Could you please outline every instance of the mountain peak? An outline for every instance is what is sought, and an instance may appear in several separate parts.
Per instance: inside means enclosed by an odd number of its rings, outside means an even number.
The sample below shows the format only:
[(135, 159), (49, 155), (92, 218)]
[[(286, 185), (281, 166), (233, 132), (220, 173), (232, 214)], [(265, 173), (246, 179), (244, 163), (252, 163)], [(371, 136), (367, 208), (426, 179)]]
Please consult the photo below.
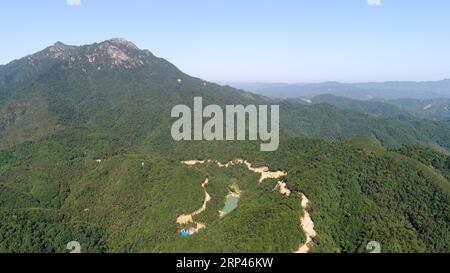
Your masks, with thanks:
[(52, 56), (56, 57), (60, 57), (65, 52), (70, 49), (75, 47), (67, 45), (59, 41), (52, 46), (48, 49)]
[[(102, 42), (88, 45), (78, 46), (67, 45), (59, 41), (49, 47), (44, 51), (45, 57), (66, 61), (69, 68), (79, 64), (85, 69), (87, 63), (98, 69), (109, 67), (113, 68), (119, 66), (129, 68), (141, 66), (147, 63), (152, 54), (146, 50), (141, 50), (133, 43), (123, 38), (114, 38)], [(29, 61), (33, 64), (35, 60), (32, 55)]]
[(175, 74), (180, 72), (177, 68), (165, 60), (155, 56), (148, 50), (140, 50), (134, 43), (122, 38), (114, 38), (102, 42), (83, 45), (69, 45), (59, 41), (38, 52), (0, 66), (0, 85), (5, 85), (29, 78), (37, 73), (49, 69), (49, 67), (55, 67), (60, 70), (75, 69), (82, 71), (84, 73), (90, 73), (90, 71), (97, 71), (113, 69), (129, 69), (138, 68), (151, 69), (151, 71), (172, 69)]
[(123, 65), (128, 68), (143, 65), (146, 60), (148, 56), (147, 52), (141, 50), (133, 43), (123, 38), (112, 38), (114, 39), (107, 40), (96, 45), (95, 49), (93, 51), (89, 56), (90, 59), (102, 56), (106, 57), (111, 61), (114, 66)]
[(135, 44), (123, 38), (113, 38), (104, 42), (107, 43), (108, 43), (119, 47), (124, 46), (131, 49), (139, 49)]
[(59, 41), (58, 41), (52, 46), (55, 47), (66, 47), (67, 45)]

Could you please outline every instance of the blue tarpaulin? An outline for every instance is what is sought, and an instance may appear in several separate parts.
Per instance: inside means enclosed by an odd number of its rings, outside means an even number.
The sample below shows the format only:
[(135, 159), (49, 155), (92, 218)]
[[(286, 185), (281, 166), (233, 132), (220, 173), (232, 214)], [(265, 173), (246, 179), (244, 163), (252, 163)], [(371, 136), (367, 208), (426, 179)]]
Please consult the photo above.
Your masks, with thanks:
[(186, 231), (182, 231), (181, 233), (180, 231), (180, 236), (185, 237), (189, 236), (190, 234)]

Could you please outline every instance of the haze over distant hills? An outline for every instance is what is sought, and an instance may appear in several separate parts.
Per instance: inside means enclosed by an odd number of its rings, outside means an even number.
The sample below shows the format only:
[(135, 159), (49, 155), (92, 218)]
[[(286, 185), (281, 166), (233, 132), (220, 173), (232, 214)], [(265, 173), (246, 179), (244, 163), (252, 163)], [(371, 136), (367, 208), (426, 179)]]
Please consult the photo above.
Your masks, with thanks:
[(446, 79), (439, 81), (415, 82), (404, 82), (400, 81), (396, 82), (380, 82), (358, 83), (343, 83), (335, 82), (290, 84), (280, 83), (230, 83), (231, 86), (254, 92), (266, 96), (276, 98), (311, 98), (318, 95), (325, 94), (329, 94), (364, 100), (376, 98), (381, 99), (402, 99), (406, 98), (415, 99), (423, 99), (450, 98), (450, 80)]
[(399, 116), (414, 116), (419, 118), (423, 118), (435, 120), (450, 120), (450, 98), (424, 99), (394, 99), (390, 100), (384, 99), (359, 100), (341, 96), (337, 96), (329, 94), (325, 94), (316, 96), (310, 99), (301, 98), (296, 100), (303, 103), (310, 104), (327, 103), (343, 109), (353, 110), (377, 116), (388, 116), (392, 117)]
[(391, 82), (369, 83), (345, 83), (331, 82), (307, 84), (265, 83), (232, 83), (231, 86), (266, 96), (275, 99), (296, 99), (299, 103), (309, 104), (326, 103), (331, 104), (343, 109), (354, 110), (368, 114), (386, 116), (397, 116), (401, 115), (412, 116), (437, 120), (450, 120), (450, 80), (440, 80), (442, 81), (416, 82)]

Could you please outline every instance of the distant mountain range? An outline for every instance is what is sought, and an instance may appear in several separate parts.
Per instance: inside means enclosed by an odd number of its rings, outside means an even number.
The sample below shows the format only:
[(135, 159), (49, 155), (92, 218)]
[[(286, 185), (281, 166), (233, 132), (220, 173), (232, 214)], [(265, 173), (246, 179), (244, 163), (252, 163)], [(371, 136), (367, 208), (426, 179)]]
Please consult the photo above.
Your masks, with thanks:
[(300, 102), (309, 104), (326, 103), (331, 104), (344, 109), (354, 110), (365, 113), (378, 116), (413, 116), (421, 118), (425, 118), (435, 120), (450, 120), (450, 99), (446, 98), (419, 100), (421, 99), (395, 99), (391, 100), (381, 99), (359, 100), (327, 94), (316, 96), (310, 99), (296, 99)]
[(450, 79), (445, 80), (422, 82), (404, 82), (400, 81), (396, 82), (364, 83), (348, 83), (330, 82), (306, 84), (262, 83), (232, 83), (231, 86), (260, 94), (266, 96), (276, 98), (310, 98), (318, 95), (329, 94), (363, 100), (378, 98), (379, 99), (425, 99), (450, 98)]

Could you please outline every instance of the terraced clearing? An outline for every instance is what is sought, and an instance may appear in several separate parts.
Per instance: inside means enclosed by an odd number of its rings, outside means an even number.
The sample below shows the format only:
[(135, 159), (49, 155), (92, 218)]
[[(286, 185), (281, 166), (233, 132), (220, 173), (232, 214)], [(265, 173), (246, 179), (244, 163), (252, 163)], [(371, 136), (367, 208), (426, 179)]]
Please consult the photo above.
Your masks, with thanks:
[[(249, 171), (260, 174), (259, 183), (263, 183), (264, 180), (269, 179), (278, 179), (287, 176), (287, 172), (279, 170), (277, 171), (270, 171), (268, 167), (265, 166), (261, 167), (255, 167), (248, 161), (241, 159), (237, 159), (224, 163), (214, 160), (194, 160), (182, 161), (181, 163), (189, 166), (193, 166), (199, 164), (215, 164), (221, 168), (228, 168), (237, 165), (245, 165)], [(306, 241), (302, 246), (301, 244), (295, 253), (308, 253), (312, 247), (313, 241), (317, 234), (314, 228), (314, 224), (307, 209), (309, 205), (309, 199), (302, 193), (298, 193), (301, 197), (301, 204), (304, 214), (300, 219), (300, 225), (306, 236)], [(201, 208), (193, 213), (185, 215), (180, 215), (177, 219), (177, 223), (181, 226), (191, 223), (195, 223), (196, 227), (191, 229), (190, 235), (192, 235), (201, 229), (207, 227), (201, 223), (196, 223), (193, 220), (193, 216), (197, 215), (206, 210), (207, 204), (211, 199), (211, 198), (205, 188), (209, 182), (207, 177), (205, 181), (202, 185), (205, 191), (205, 199)], [(283, 195), (289, 196), (293, 193), (288, 187), (286, 183), (282, 181), (278, 181), (274, 190), (278, 190)], [(233, 209), (237, 206), (237, 202), (240, 196), (239, 193), (230, 192), (227, 198), (226, 208), (228, 204), (229, 198), (235, 198), (236, 203)], [(219, 216), (223, 217), (228, 213), (225, 211), (219, 211)]]

